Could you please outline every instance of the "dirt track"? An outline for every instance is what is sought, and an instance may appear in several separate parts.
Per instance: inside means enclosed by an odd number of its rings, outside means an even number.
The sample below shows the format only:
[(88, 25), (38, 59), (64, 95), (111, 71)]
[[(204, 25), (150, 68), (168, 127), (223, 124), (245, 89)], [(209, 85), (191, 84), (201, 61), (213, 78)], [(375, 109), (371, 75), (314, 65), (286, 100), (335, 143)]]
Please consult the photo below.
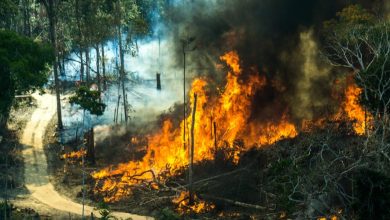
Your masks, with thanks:
[[(74, 202), (58, 193), (50, 182), (47, 167), (47, 160), (43, 148), (43, 137), (45, 134), (46, 127), (56, 112), (56, 107), (55, 96), (47, 94), (42, 96), (34, 94), (34, 98), (37, 99), (38, 108), (34, 112), (30, 120), (27, 124), (23, 132), (21, 143), (24, 145), (23, 154), (25, 166), (25, 185), (31, 194), (31, 197), (52, 208), (65, 212), (81, 215), (82, 211), (82, 205)], [(113, 215), (119, 218), (125, 219), (130, 218), (134, 220), (150, 220), (154, 218), (119, 212), (114, 212)], [(85, 215), (89, 215), (93, 212), (95, 216), (99, 216), (98, 212), (93, 207), (85, 206)]]

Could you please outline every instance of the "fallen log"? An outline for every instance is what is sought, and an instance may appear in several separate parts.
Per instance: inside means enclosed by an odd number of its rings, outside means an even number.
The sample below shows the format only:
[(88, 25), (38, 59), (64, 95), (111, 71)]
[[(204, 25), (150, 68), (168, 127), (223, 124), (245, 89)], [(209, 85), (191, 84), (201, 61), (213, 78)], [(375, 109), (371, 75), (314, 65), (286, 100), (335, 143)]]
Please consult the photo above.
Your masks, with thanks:
[(201, 194), (200, 197), (207, 198), (205, 199), (217, 200), (221, 201), (234, 205), (246, 208), (248, 208), (260, 210), (264, 210), (268, 209), (266, 207), (252, 204), (245, 203), (237, 201), (236, 201), (229, 199), (218, 197), (210, 195)]

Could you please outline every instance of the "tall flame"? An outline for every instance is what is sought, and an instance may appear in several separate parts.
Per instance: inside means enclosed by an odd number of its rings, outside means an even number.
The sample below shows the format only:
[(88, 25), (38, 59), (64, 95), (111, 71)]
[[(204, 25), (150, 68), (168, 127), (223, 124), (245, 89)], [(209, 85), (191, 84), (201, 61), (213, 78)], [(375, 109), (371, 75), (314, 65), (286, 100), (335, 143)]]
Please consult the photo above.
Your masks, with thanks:
[[(286, 114), (279, 122), (268, 122), (264, 124), (249, 121), (252, 107), (252, 101), (256, 91), (260, 90), (266, 83), (266, 79), (255, 72), (245, 79), (241, 79), (242, 71), (239, 56), (235, 51), (231, 51), (219, 58), (226, 63), (230, 70), (227, 74), (225, 87), (220, 90), (222, 94), (210, 96), (207, 92), (209, 84), (207, 78), (199, 78), (194, 80), (189, 94), (191, 107), (193, 106), (194, 94), (197, 94), (197, 105), (194, 134), (194, 162), (214, 158), (213, 149), (222, 147), (223, 143), (228, 143), (228, 147), (232, 148), (234, 161), (238, 163), (238, 155), (242, 149), (233, 148), (234, 141), (238, 139), (246, 141), (245, 147), (248, 148), (257, 143), (261, 145), (273, 143), (283, 138), (295, 137), (297, 133), (295, 126), (287, 120)], [(142, 160), (119, 164), (116, 168), (108, 167), (92, 174), (93, 178), (104, 182), (97, 181), (95, 192), (104, 194), (107, 202), (119, 201), (122, 197), (131, 195), (130, 187), (144, 181), (151, 181), (163, 172), (171, 175), (181, 168), (188, 165), (188, 142), (185, 149), (182, 141), (184, 126), (190, 129), (192, 122), (192, 117), (188, 116), (186, 120), (181, 122), (179, 127), (175, 128), (172, 121), (168, 119), (164, 121), (160, 132), (148, 137), (147, 153)], [(108, 177), (119, 176), (121, 181), (114, 181)], [(212, 132), (216, 124), (216, 133)], [(190, 134), (186, 133), (187, 141)]]
[(353, 128), (356, 134), (361, 135), (365, 134), (368, 125), (372, 119), (372, 115), (368, 112), (364, 110), (362, 106), (359, 103), (359, 98), (362, 92), (362, 89), (358, 87), (355, 83), (351, 83), (347, 88), (345, 92), (345, 101), (343, 105), (345, 113), (349, 120), (353, 122)]

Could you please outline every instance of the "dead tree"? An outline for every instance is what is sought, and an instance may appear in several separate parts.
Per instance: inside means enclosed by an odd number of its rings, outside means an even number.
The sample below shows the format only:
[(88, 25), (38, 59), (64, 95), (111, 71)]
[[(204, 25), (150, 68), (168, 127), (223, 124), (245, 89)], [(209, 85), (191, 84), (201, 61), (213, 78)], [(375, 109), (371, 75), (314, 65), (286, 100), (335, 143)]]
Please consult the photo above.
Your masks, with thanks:
[(189, 175), (189, 204), (192, 205), (194, 200), (193, 189), (193, 169), (194, 151), (194, 132), (195, 120), (196, 112), (197, 98), (197, 94), (194, 94), (194, 103), (192, 112), (192, 116), (191, 135), (191, 144), (189, 156), (190, 156)]
[(94, 131), (92, 127), (90, 130), (89, 129), (85, 135), (85, 142), (87, 150), (86, 154), (86, 158), (89, 163), (91, 164), (95, 164), (95, 157), (94, 140)]

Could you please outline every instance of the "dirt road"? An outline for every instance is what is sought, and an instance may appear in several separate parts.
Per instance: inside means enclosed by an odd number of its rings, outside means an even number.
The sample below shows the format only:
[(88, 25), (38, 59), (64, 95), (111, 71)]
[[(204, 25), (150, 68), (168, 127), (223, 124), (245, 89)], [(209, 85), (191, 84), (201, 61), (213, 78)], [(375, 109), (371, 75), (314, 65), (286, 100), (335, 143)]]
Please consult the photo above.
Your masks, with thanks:
[[(43, 147), (43, 139), (47, 125), (56, 112), (56, 107), (55, 96), (47, 94), (41, 96), (37, 94), (32, 95), (37, 99), (38, 107), (34, 112), (30, 120), (26, 126), (23, 133), (21, 142), (24, 146), (23, 154), (25, 166), (25, 186), (30, 192), (33, 198), (52, 208), (66, 212), (81, 215), (82, 211), (82, 205), (74, 202), (58, 193), (50, 182), (49, 179), (47, 167), (47, 161)], [(130, 218), (134, 220), (150, 220), (154, 218), (118, 212), (114, 212), (113, 215), (119, 218), (127, 219)], [(85, 206), (85, 215), (89, 215), (93, 212), (95, 216), (99, 216), (98, 212), (93, 207)]]

